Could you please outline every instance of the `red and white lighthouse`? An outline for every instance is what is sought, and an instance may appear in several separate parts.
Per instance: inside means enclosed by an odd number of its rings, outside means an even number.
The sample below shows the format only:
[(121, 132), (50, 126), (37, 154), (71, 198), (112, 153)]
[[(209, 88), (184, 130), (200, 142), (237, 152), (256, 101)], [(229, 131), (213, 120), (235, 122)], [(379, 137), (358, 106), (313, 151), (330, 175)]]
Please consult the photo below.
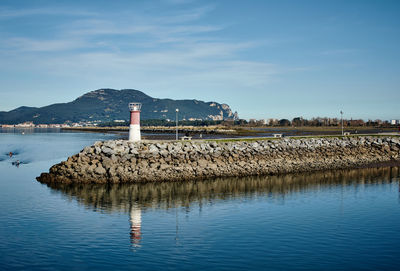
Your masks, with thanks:
[(130, 115), (129, 137), (129, 141), (133, 141), (133, 142), (142, 140), (141, 139), (140, 126), (140, 115), (141, 103), (129, 103)]

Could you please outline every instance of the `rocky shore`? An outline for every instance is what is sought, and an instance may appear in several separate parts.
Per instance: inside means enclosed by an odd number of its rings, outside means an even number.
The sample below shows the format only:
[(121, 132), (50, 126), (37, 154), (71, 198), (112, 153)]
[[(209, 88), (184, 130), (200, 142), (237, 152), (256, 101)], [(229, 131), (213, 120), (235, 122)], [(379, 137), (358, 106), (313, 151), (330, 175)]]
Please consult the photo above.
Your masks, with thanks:
[(157, 141), (133, 143), (121, 140), (98, 142), (91, 146), (86, 147), (79, 153), (58, 164), (51, 167), (49, 173), (42, 173), (38, 180), (44, 183), (69, 183), (73, 182), (88, 183), (111, 183), (179, 181), (216, 177), (235, 176), (265, 175), (335, 169), (357, 168), (382, 165), (388, 163), (395, 165), (399, 164), (400, 158), (400, 137), (345, 137), (343, 138), (312, 138), (247, 141), (187, 141), (183, 142), (171, 141)]

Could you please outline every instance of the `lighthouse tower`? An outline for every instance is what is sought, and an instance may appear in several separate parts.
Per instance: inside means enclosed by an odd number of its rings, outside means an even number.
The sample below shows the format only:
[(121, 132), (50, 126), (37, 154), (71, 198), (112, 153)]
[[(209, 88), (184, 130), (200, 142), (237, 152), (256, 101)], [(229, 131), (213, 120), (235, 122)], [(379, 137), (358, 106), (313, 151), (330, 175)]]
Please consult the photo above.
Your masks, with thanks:
[(140, 141), (141, 139), (140, 126), (140, 115), (141, 103), (129, 103), (130, 115), (129, 137), (129, 141), (135, 142), (136, 141)]

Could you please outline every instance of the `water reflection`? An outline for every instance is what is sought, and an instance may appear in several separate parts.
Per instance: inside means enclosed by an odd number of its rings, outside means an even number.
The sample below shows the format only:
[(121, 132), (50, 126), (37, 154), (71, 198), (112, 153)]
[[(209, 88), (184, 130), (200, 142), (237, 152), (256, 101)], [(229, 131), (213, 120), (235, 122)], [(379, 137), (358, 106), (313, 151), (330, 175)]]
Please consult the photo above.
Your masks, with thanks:
[[(132, 184), (110, 184), (106, 185), (96, 184), (45, 184), (57, 193), (61, 193), (68, 198), (77, 200), (81, 204), (96, 211), (109, 212), (124, 212), (130, 215), (130, 236), (132, 245), (136, 247), (140, 246), (141, 235), (142, 211), (150, 208), (157, 209), (165, 209), (183, 207), (189, 212), (192, 204), (199, 204), (200, 210), (203, 203), (209, 204), (220, 200), (227, 200), (235, 198), (245, 198), (268, 197), (275, 198), (284, 203), (285, 197), (290, 194), (313, 190), (317, 191), (331, 187), (340, 187), (345, 190), (347, 186), (356, 189), (365, 185), (377, 185), (397, 181), (400, 175), (400, 170), (397, 166), (390, 168), (377, 168), (350, 170), (342, 170), (297, 174), (290, 174), (279, 176), (257, 176), (241, 178), (222, 178), (211, 180), (192, 182), (158, 183)], [(399, 188), (399, 202), (400, 200), (400, 186)]]
[(130, 214), (130, 222), (131, 228), (130, 233), (131, 243), (134, 247), (138, 247), (140, 246), (141, 234), (141, 208), (137, 204), (133, 204), (130, 211), (129, 216)]

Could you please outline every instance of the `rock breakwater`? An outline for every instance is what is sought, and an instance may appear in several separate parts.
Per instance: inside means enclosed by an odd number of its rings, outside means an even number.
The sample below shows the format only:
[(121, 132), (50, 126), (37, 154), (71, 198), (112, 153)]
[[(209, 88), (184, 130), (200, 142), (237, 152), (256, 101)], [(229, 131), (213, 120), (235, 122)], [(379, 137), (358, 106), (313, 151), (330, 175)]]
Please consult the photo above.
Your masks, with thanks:
[(57, 182), (66, 183), (74, 182), (91, 183), (115, 183), (165, 181), (175, 181), (230, 176), (242, 176), (286, 173), (364, 167), (387, 162), (398, 163), (400, 159), (400, 137), (345, 137), (343, 138), (315, 138), (245, 141), (190, 141), (182, 142), (170, 141), (158, 142), (154, 141), (133, 143), (121, 140), (98, 142), (91, 146), (86, 147), (79, 153), (70, 157), (66, 160), (51, 167), (49, 173), (42, 173), (38, 180), (45, 183)]

